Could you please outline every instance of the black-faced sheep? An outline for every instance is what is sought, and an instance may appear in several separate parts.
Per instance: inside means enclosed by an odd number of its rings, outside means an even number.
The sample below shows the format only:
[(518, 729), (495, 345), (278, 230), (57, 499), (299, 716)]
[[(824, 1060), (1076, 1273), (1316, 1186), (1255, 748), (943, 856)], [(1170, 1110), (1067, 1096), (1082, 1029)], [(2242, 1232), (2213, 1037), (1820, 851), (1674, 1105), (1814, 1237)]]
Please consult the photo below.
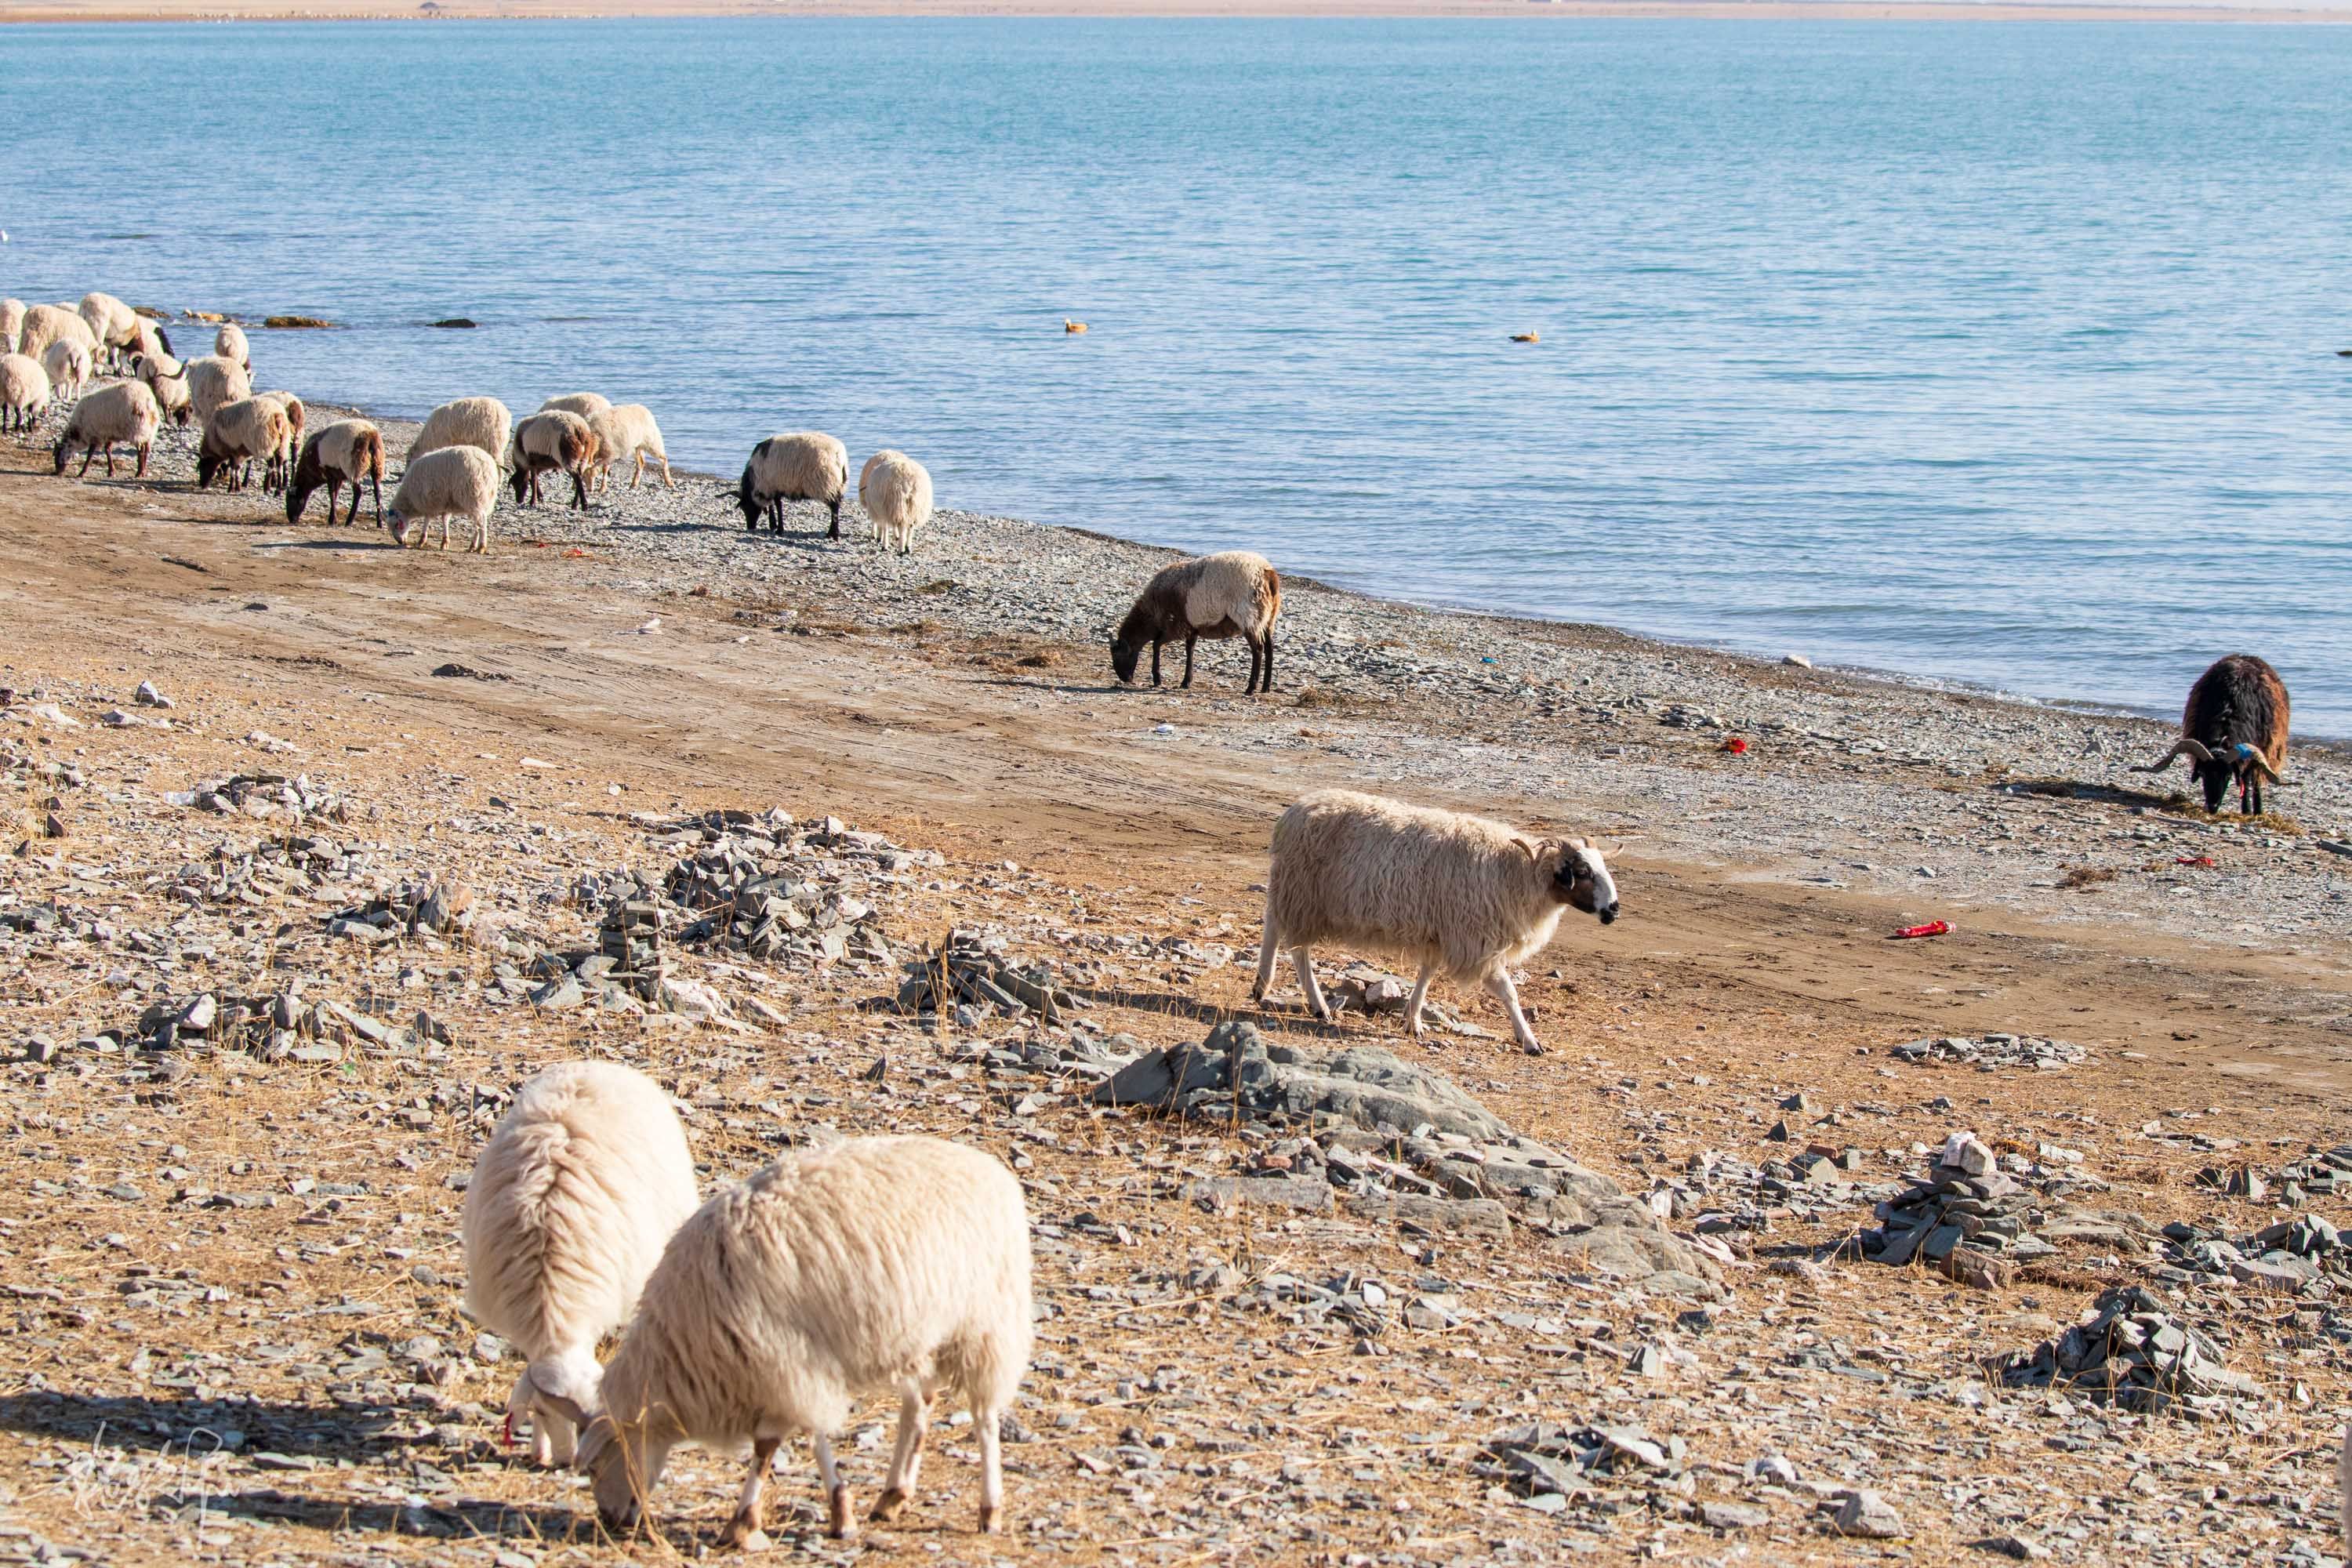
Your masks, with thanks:
[(601, 1383), (602, 1409), (571, 1412), (590, 1418), (576, 1463), (592, 1477), (600, 1515), (615, 1530), (634, 1522), (677, 1444), (752, 1445), (751, 1471), (723, 1541), (752, 1550), (764, 1544), (762, 1491), (775, 1450), (788, 1436), (810, 1435), (835, 1537), (853, 1532), (851, 1500), (830, 1447), (862, 1394), (889, 1388), (901, 1399), (896, 1449), (874, 1519), (892, 1518), (914, 1492), (932, 1392), (950, 1388), (969, 1399), (982, 1468), (980, 1530), (997, 1531), (1003, 1510), (999, 1420), (1013, 1400), (1032, 1347), (1031, 1242), (1021, 1184), (991, 1154), (927, 1137), (864, 1138), (791, 1154), (708, 1200), (672, 1239)]
[(1280, 575), (1263, 556), (1248, 552), (1228, 552), (1176, 562), (1153, 575), (1115, 633), (1111, 647), (1113, 672), (1122, 683), (1134, 680), (1143, 647), (1150, 648), (1152, 685), (1161, 684), (1160, 657), (1162, 643), (1181, 637), (1185, 648), (1184, 689), (1192, 683), (1194, 646), (1198, 640), (1244, 637), (1251, 651), (1251, 668), (1244, 694), (1272, 691), (1275, 626), (1282, 605)]
[(56, 474), (63, 474), (70, 447), (80, 447), (84, 454), (78, 478), (86, 476), (93, 457), (103, 450), (109, 478), (113, 477), (113, 447), (119, 444), (131, 446), (137, 457), (136, 477), (143, 478), (153, 442), (162, 424), (161, 410), (152, 391), (140, 382), (117, 382), (82, 397), (75, 405), (53, 452)]
[(598, 443), (585, 418), (570, 411), (555, 410), (528, 416), (516, 425), (506, 458), (516, 503), (537, 505), (541, 499), (541, 477), (554, 470), (568, 474), (573, 482), (572, 508), (584, 510), (588, 504), (588, 476), (597, 456)]
[(813, 500), (827, 506), (831, 515), (830, 538), (840, 537), (840, 510), (847, 485), (847, 451), (842, 441), (820, 432), (796, 432), (775, 435), (756, 444), (740, 479), (736, 500), (748, 529), (756, 529), (764, 515), (772, 532), (782, 532), (784, 502)]
[(1281, 951), (1290, 951), (1310, 1008), (1327, 1021), (1332, 1015), (1314, 975), (1309, 947), (1318, 942), (1345, 942), (1396, 954), (1422, 966), (1408, 1006), (1408, 1028), (1418, 1036), (1427, 986), (1435, 973), (1486, 986), (1504, 1005), (1518, 1044), (1532, 1055), (1542, 1049), (1526, 1019), (1508, 972), (1549, 943), (1564, 910), (1573, 908), (1611, 924), (1620, 913), (1617, 891), (1601, 850), (1580, 839), (1531, 839), (1503, 822), (1340, 790), (1323, 790), (1305, 795), (1282, 814), (1274, 830), (1265, 921), (1254, 997), (1263, 1002)]
[(265, 489), (276, 490), (279, 457), (289, 445), (290, 422), (283, 406), (272, 398), (256, 396), (220, 405), (204, 424), (196, 466), (197, 487), (208, 489), (215, 478), (226, 479), (229, 490), (242, 490), (247, 481), (252, 462), (263, 463)]
[(2241, 812), (2262, 813), (2263, 779), (2281, 784), (2288, 744), (2290, 708), (2288, 693), (2277, 672), (2260, 657), (2236, 653), (2218, 660), (2197, 680), (2189, 696), (2181, 723), (2182, 738), (2158, 761), (2134, 771), (2158, 773), (2185, 753), (2192, 762), (2192, 777), (2201, 784), (2208, 811), (2219, 812), (2230, 784), (2237, 784)]
[(287, 515), (289, 524), (299, 522), (310, 496), (323, 485), (329, 495), (328, 522), (332, 523), (340, 489), (345, 482), (352, 486), (352, 497), (345, 526), (355, 522), (363, 479), (373, 494), (377, 523), (383, 523), (383, 509), (381, 487), (385, 460), (383, 439), (378, 427), (367, 420), (352, 419), (330, 423), (304, 439), (287, 489)]

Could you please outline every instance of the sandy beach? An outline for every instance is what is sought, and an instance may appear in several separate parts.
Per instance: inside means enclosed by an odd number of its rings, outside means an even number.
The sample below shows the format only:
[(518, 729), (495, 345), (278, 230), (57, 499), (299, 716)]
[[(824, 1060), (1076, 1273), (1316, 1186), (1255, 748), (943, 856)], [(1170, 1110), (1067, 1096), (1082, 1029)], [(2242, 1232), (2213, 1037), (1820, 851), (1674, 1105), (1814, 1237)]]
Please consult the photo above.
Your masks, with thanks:
[[(2340, 1262), (2256, 1265), (2253, 1235), (2304, 1212), (2352, 1223), (2352, 1205), (2282, 1174), (2338, 1143), (2352, 1068), (2346, 759), (2299, 748), (2278, 816), (2208, 818), (2130, 766), (2164, 749), (2163, 725), (2024, 706), (1570, 627), (1432, 612), (1292, 583), (1274, 696), (1242, 698), (1239, 645), (1204, 645), (1193, 690), (1118, 689), (1101, 634), (1164, 551), (953, 510), (902, 561), (802, 507), (784, 536), (746, 533), (711, 478), (500, 516), (491, 555), (396, 551), (373, 528), (286, 523), (278, 497), (193, 492), (178, 433), (148, 481), (57, 479), (38, 441), (0, 441), (0, 751), (23, 820), (0, 891), (0, 974), (17, 1167), (0, 1201), (14, 1324), (0, 1339), (0, 1550), (74, 1549), (109, 1561), (599, 1563), (710, 1547), (740, 1476), (724, 1457), (688, 1457), (663, 1485), (652, 1544), (603, 1543), (578, 1488), (497, 1442), (512, 1364), (457, 1310), (456, 1184), (518, 1078), (568, 1053), (635, 1062), (684, 1106), (707, 1184), (835, 1132), (927, 1129), (980, 1142), (1015, 1164), (1039, 1222), (1040, 1353), (1007, 1447), (1012, 1533), (972, 1536), (971, 1444), (950, 1428), (906, 1521), (829, 1545), (803, 1453), (788, 1445), (776, 1533), (824, 1560), (1461, 1562), (1956, 1560), (1971, 1542), (2083, 1563), (2272, 1560), (2333, 1548), (2333, 1453), (2348, 1404)], [(1523, 984), (1549, 1054), (1519, 1054), (1491, 1000), (1441, 985), (1442, 1026), (1418, 1042), (1377, 1009), (1315, 1023), (1286, 974), (1263, 1009), (1247, 1000), (1269, 821), (1289, 797), (1340, 783), (1612, 840), (1625, 920), (1565, 927)], [(1631, 1278), (1590, 1261), (1595, 1219), (1493, 1187), (1427, 1135), (1368, 1141), (1383, 1166), (1332, 1199), (1358, 1156), (1336, 1126), (1139, 1115), (1090, 1103), (1101, 1063), (1191, 1044), (1229, 1018), (1310, 1055), (1367, 1046), (1450, 1079), (1512, 1128), (1640, 1201), (1610, 1223), (1654, 1232), (1685, 1268)], [(648, 1008), (572, 979), (558, 953), (593, 951), (614, 888), (659, 888), (737, 812), (727, 843), (803, 841), (857, 933), (813, 961), (675, 942), (678, 1000)], [(1989, 1379), (1984, 1358), (2032, 1349), (2120, 1285), (2152, 1286), (2247, 1384), (2156, 1415)], [(1980, 1288), (1855, 1250), (1950, 1135), (1979, 1135), (2047, 1247)], [(956, 930), (1083, 997), (1077, 1023), (1003, 1006), (907, 1011), (900, 971)], [(324, 1024), (264, 1047), (152, 1023), (294, 984)], [(1553, 1486), (1497, 1458), (1531, 1421), (1642, 1443)], [(1909, 1041), (2056, 1036), (2084, 1053), (2041, 1070), (1898, 1057)], [(424, 878), (465, 885), (476, 914), (463, 931), (369, 917)], [(877, 1404), (845, 1447), (861, 1496), (887, 1452)], [(2216, 1274), (2161, 1226), (2247, 1242)]]

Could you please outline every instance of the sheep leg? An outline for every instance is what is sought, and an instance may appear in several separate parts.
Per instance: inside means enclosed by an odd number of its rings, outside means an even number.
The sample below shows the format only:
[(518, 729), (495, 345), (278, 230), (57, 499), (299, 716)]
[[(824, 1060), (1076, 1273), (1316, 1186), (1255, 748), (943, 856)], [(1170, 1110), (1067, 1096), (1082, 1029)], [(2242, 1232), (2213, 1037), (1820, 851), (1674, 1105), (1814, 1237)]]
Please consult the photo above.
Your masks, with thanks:
[(1310, 1010), (1318, 1017), (1326, 1022), (1331, 1021), (1333, 1014), (1315, 975), (1308, 948), (1303, 944), (1291, 949), (1291, 955)]
[[(370, 481), (373, 500), (375, 518), (378, 527), (383, 525), (383, 505), (381, 498), (380, 477), (372, 477)], [(355, 480), (352, 517), (355, 520), (358, 501), (357, 484)]]
[(1544, 1053), (1523, 1013), (1517, 991), (1507, 973), (1498, 969), (1488, 981), (1488, 989), (1501, 1001), (1511, 1022), (1515, 1039), (1528, 1055), (1540, 1055)]
[(828, 537), (837, 539), (841, 537), (840, 518), (842, 500), (838, 497), (828, 503), (831, 514), (831, 524)]
[(663, 482), (666, 488), (675, 488), (675, 482), (671, 476), (666, 455), (659, 458), (662, 471)]
[(848, 1487), (839, 1475), (829, 1438), (822, 1434), (812, 1435), (812, 1443), (828, 1502), (828, 1536), (839, 1540), (851, 1540), (855, 1533)]
[[(106, 468), (107, 477), (110, 479), (116, 476), (112, 450), (113, 442), (109, 442), (105, 447)], [(2242, 809), (2243, 802), (2243, 795), (2242, 787)]]
[(1254, 637), (1246, 637), (1245, 641), (1250, 654), (1251, 665), (1249, 675), (1245, 683), (1244, 695), (1255, 695), (1257, 689), (1261, 665), (1261, 652), (1257, 639)]
[(1193, 673), (1194, 652), (1197, 640), (1197, 633), (1188, 630), (1185, 644), (1185, 672), (1181, 685), (1183, 689), (1189, 689), (1192, 684)]
[(143, 479), (151, 455), (152, 443), (142, 443), (136, 447), (137, 460), (135, 478)]
[(1269, 988), (1279, 954), (1276, 929), (1274, 913), (1274, 897), (1270, 885), (1263, 925), (1257, 972), (1252, 994), (1254, 1003), (1262, 1004)]
[(1423, 1034), (1423, 1009), (1426, 993), (1433, 976), (1434, 965), (1425, 963), (1420, 973), (1409, 999), (1406, 1011), (1407, 1032), (1412, 1037), (1419, 1037)]
[(1263, 634), (1264, 664), (1260, 684), (1260, 694), (1269, 694), (1273, 689), (1273, 679), (1275, 640), (1273, 628), (1270, 624)]
[(928, 1426), (928, 1401), (919, 1384), (910, 1380), (902, 1385), (900, 1414), (893, 1456), (884, 1490), (867, 1517), (874, 1521), (887, 1521), (895, 1518), (910, 1500), (916, 1486)]
[(771, 1543), (764, 1532), (763, 1486), (780, 1440), (763, 1437), (755, 1439), (751, 1468), (744, 1484), (738, 1509), (722, 1532), (719, 1544), (750, 1552), (762, 1551)]
[(1001, 1452), (1000, 1413), (992, 1408), (974, 1412), (982, 1467), (982, 1489), (978, 1519), (978, 1531), (983, 1534), (997, 1534), (1002, 1529), (1003, 1492)]
[(81, 467), (77, 475), (78, 479), (87, 476), (88, 469), (96, 454), (96, 447), (86, 446), (84, 458)]
[(1156, 689), (1161, 685), (1161, 640), (1155, 637), (1152, 644), (1152, 684)]

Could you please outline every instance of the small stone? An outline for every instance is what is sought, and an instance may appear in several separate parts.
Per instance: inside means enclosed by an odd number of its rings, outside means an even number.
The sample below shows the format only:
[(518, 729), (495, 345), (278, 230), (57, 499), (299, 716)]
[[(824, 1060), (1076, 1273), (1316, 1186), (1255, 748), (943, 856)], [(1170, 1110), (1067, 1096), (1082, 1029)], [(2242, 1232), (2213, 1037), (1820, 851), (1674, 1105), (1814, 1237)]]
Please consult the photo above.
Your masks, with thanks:
[(1770, 1515), (1767, 1510), (1752, 1505), (1722, 1501), (1703, 1502), (1700, 1510), (1701, 1521), (1707, 1527), (1718, 1530), (1743, 1530), (1762, 1528), (1770, 1522)]
[(163, 710), (170, 710), (175, 705), (157, 689), (152, 681), (142, 680), (134, 692), (134, 701), (137, 705)]
[(1851, 1537), (1893, 1541), (1908, 1536), (1909, 1531), (1895, 1510), (1875, 1490), (1865, 1489), (1846, 1493), (1836, 1512), (1833, 1524), (1840, 1533)]

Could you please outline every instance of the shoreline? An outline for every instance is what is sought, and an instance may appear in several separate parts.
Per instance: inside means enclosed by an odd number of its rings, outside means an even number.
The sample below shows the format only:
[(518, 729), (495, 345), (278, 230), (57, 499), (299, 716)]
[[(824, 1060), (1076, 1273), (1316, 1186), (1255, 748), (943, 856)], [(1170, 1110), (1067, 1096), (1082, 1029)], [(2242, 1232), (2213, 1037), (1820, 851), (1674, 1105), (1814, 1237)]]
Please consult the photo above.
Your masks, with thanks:
[(2338, 26), (2352, 22), (2352, 10), (2204, 5), (2034, 4), (2011, 0), (1978, 5), (1936, 0), (1873, 4), (1861, 0), (1141, 0), (1124, 5), (1110, 0), (796, 0), (788, 5), (761, 5), (736, 0), (429, 0), (434, 9), (387, 6), (380, 0), (169, 0), (137, 5), (101, 0), (88, 5), (52, 3), (0, 6), (0, 25), (39, 26), (155, 23), (657, 19), (740, 17), (1064, 18), (1123, 19), (1559, 18), (1645, 20), (2110, 23), (2288, 26)]

